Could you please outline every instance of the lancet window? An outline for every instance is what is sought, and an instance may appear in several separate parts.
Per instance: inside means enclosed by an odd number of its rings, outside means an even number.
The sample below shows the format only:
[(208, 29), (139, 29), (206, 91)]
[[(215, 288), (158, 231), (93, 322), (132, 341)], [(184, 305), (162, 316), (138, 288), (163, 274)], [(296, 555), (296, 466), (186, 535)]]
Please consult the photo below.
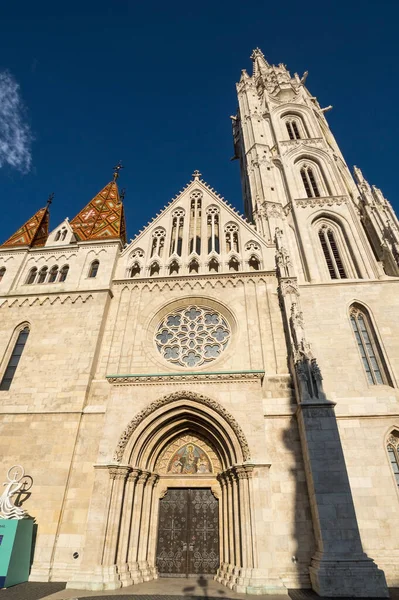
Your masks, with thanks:
[(189, 274), (199, 273), (199, 265), (197, 260), (193, 259), (189, 264)]
[(0, 282), (2, 281), (6, 272), (6, 268), (5, 267), (1, 267), (3, 268), (0, 268)]
[(13, 380), (17, 367), (25, 346), (29, 333), (29, 327), (25, 326), (19, 333), (12, 353), (0, 384), (0, 390), (4, 391), (9, 389)]
[(305, 189), (307, 197), (319, 197), (321, 196), (320, 192), (320, 188), (315, 175), (315, 170), (312, 166), (308, 165), (303, 165), (300, 170), (300, 172)]
[(212, 258), (209, 262), (208, 267), (210, 272), (216, 273), (219, 272), (219, 264), (216, 258)]
[(234, 223), (228, 223), (225, 228), (226, 251), (228, 252), (233, 251), (239, 253), (239, 232), (238, 225)]
[(229, 271), (236, 272), (239, 270), (239, 264), (238, 260), (234, 257), (233, 257), (229, 260), (228, 265)]
[(260, 264), (259, 260), (256, 256), (252, 255), (248, 261), (249, 269), (253, 271), (257, 271), (260, 270)]
[(37, 268), (35, 267), (33, 267), (30, 271), (27, 278), (26, 283), (28, 284), (32, 284), (35, 282), (37, 275)]
[(133, 277), (137, 277), (139, 276), (141, 272), (141, 268), (139, 263), (137, 262), (135, 262), (130, 269), (129, 276), (133, 278)]
[(99, 264), (100, 264), (98, 260), (95, 260), (91, 263), (88, 275), (89, 278), (94, 278), (97, 276), (99, 268)]
[(184, 210), (181, 208), (175, 210), (172, 214), (172, 227), (170, 247), (170, 255), (175, 254), (181, 257), (182, 249), (183, 232), (184, 220)]
[(347, 275), (337, 243), (336, 234), (332, 227), (325, 224), (323, 224), (318, 232), (319, 239), (331, 279), (346, 279)]
[(169, 274), (171, 275), (180, 273), (179, 272), (179, 265), (177, 261), (172, 261), (169, 267)]
[(66, 279), (69, 271), (69, 267), (68, 265), (64, 265), (60, 271), (59, 280), (60, 282), (64, 282)]
[(48, 281), (49, 283), (53, 283), (57, 281), (56, 280), (58, 275), (58, 266), (56, 265), (52, 267), (50, 271)]
[(156, 256), (162, 257), (165, 244), (165, 230), (162, 228), (158, 228), (153, 232), (152, 236), (151, 257)]
[(40, 284), (45, 282), (47, 277), (48, 269), (47, 267), (42, 267), (40, 271), (39, 272), (38, 281), (36, 281)]
[(291, 119), (286, 121), (286, 126), (289, 136), (291, 140), (297, 139), (301, 139), (301, 136), (299, 130), (297, 121), (295, 119)]
[(149, 275), (152, 276), (158, 276), (160, 273), (160, 267), (158, 263), (157, 262), (153, 262), (150, 267)]
[(388, 455), (391, 465), (392, 470), (396, 481), (397, 486), (399, 487), (399, 433), (395, 430), (388, 436), (387, 445), (387, 449)]
[(390, 385), (390, 380), (381, 349), (377, 338), (369, 315), (366, 309), (357, 305), (353, 305), (350, 310), (350, 318), (352, 327), (356, 340), (367, 379), (369, 384), (375, 385), (384, 384)]
[(210, 206), (207, 210), (207, 227), (208, 249), (208, 253), (213, 251), (219, 254), (220, 250), (220, 246), (219, 223), (219, 209), (215, 206)]
[(191, 193), (190, 200), (191, 200), (190, 207), (190, 214), (189, 237), (189, 253), (195, 252), (199, 255), (201, 252), (201, 225), (202, 203), (202, 192), (199, 190), (195, 190)]

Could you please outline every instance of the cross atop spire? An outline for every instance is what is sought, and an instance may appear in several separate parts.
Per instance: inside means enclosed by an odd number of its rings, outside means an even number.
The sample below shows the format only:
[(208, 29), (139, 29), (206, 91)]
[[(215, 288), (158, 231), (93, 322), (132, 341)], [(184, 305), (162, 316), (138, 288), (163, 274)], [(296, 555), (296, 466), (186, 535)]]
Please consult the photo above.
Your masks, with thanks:
[(200, 178), (202, 174), (201, 174), (199, 170), (195, 170), (192, 175), (193, 179), (198, 181)]
[(52, 192), (49, 196), (47, 200), (47, 207), (49, 207), (51, 205), (54, 198), (54, 192)]
[(118, 179), (119, 175), (119, 171), (123, 168), (124, 168), (120, 160), (117, 165), (114, 168), (113, 180), (115, 181)]

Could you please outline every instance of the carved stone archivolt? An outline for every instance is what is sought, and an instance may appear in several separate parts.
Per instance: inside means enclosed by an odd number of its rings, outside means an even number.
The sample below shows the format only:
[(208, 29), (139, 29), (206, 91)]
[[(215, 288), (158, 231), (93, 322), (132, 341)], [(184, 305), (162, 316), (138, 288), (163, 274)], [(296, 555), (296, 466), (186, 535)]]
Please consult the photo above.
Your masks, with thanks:
[(136, 415), (130, 422), (120, 437), (113, 459), (119, 463), (122, 459), (126, 447), (131, 436), (140, 423), (153, 412), (162, 407), (177, 401), (184, 399), (190, 400), (199, 404), (209, 407), (225, 419), (236, 435), (242, 451), (244, 461), (251, 460), (250, 452), (247, 440), (241, 428), (233, 416), (222, 406), (217, 402), (201, 394), (195, 393), (191, 391), (180, 391), (165, 396), (154, 401)]

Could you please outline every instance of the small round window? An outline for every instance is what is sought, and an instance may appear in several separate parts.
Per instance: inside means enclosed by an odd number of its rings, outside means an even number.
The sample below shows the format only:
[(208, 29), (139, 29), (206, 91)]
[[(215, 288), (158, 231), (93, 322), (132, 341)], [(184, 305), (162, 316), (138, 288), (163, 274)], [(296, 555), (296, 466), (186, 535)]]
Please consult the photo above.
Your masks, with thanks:
[(224, 351), (228, 344), (231, 334), (229, 325), (219, 312), (214, 310), (196, 306), (190, 306), (176, 310), (167, 315), (158, 327), (155, 339), (158, 350), (165, 359), (173, 364), (188, 367), (196, 367), (214, 360)]

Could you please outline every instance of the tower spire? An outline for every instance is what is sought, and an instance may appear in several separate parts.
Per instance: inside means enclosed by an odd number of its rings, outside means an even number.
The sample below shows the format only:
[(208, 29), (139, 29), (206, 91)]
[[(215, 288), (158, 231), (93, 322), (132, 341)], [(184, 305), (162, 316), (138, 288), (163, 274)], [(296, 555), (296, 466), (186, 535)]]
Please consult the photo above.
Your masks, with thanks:
[(48, 236), (49, 218), (49, 201), (47, 201), (46, 206), (40, 209), (27, 221), (9, 238), (0, 247), (14, 248), (27, 246), (28, 247), (41, 247), (45, 245)]

